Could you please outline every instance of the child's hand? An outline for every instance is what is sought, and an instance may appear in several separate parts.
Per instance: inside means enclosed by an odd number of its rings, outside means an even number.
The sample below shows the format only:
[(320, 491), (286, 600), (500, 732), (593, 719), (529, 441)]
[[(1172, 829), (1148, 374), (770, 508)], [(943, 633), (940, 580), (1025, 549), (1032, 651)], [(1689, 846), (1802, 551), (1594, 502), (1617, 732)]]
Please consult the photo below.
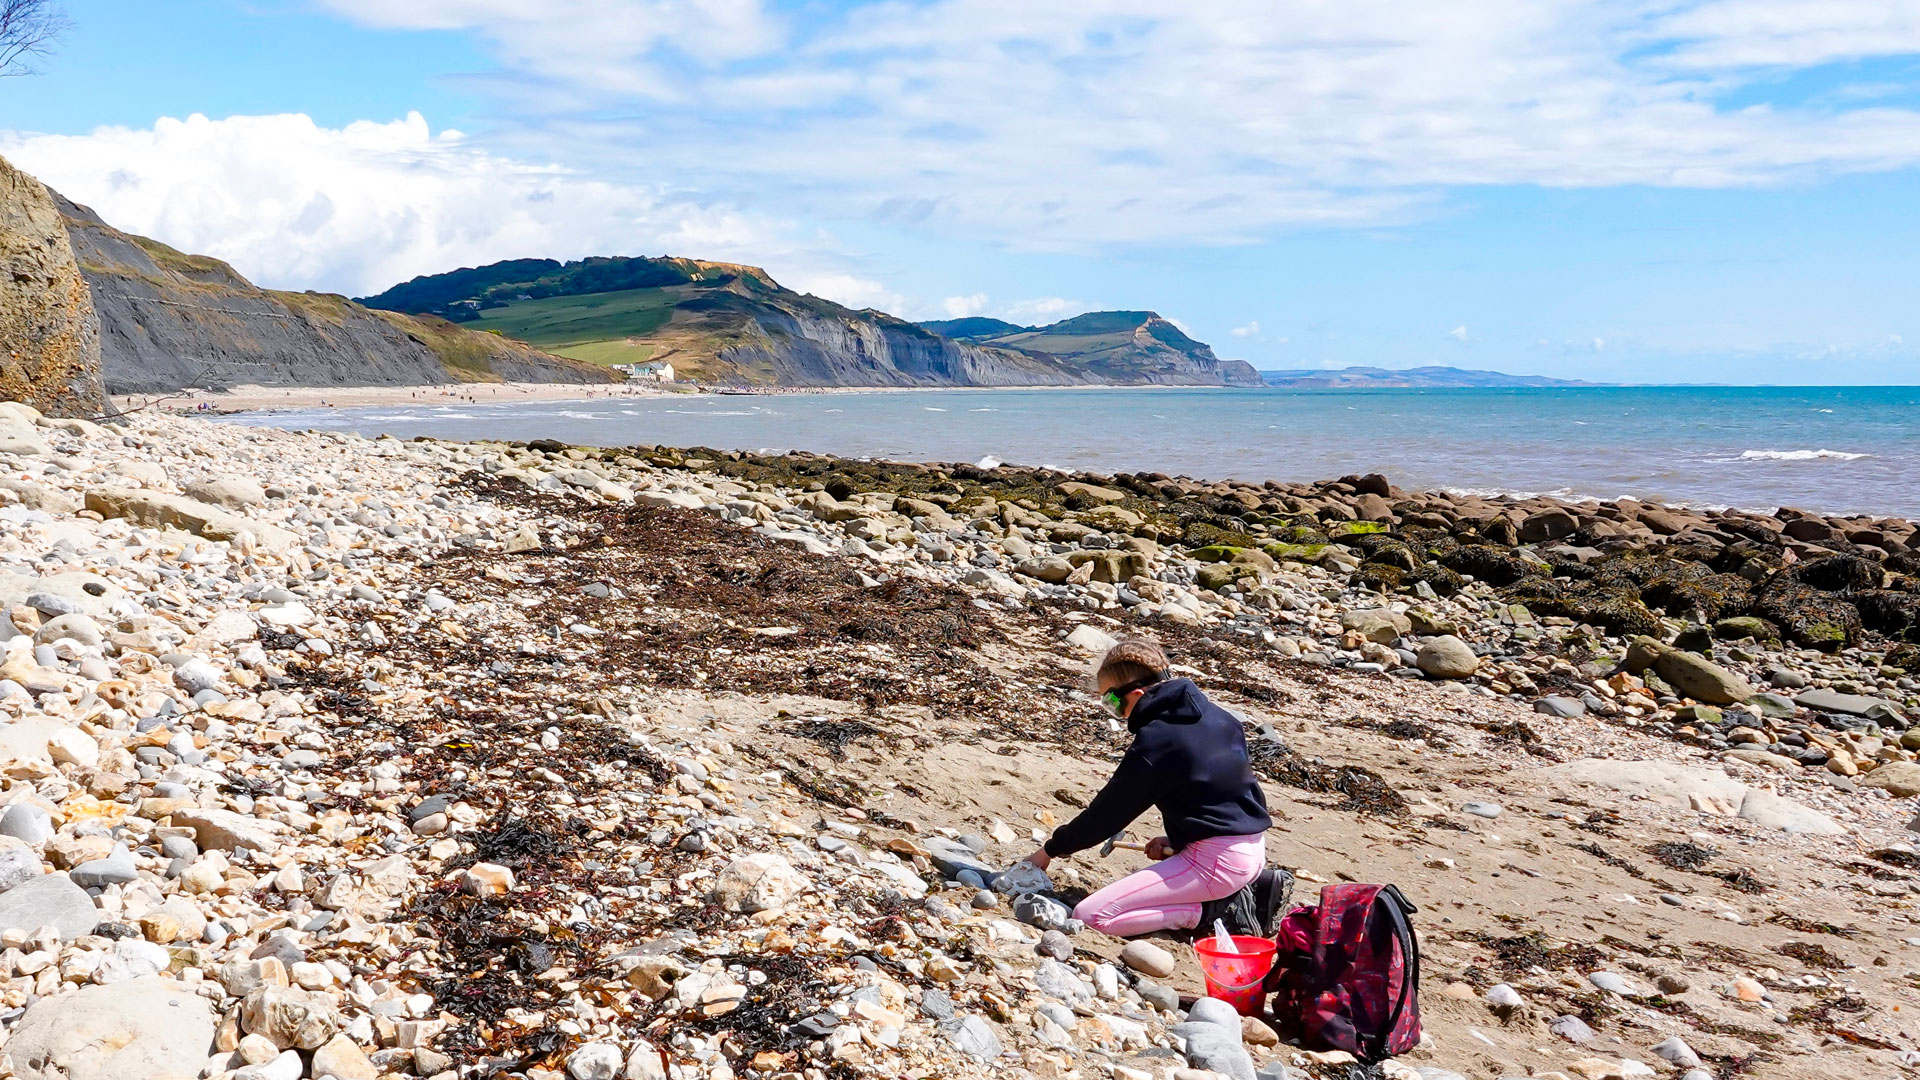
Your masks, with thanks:
[(1169, 839), (1163, 835), (1151, 839), (1145, 844), (1144, 853), (1147, 858), (1153, 861), (1163, 861), (1176, 853)]
[(1024, 861), (1043, 871), (1047, 870), (1052, 859), (1043, 847), (1027, 857)]

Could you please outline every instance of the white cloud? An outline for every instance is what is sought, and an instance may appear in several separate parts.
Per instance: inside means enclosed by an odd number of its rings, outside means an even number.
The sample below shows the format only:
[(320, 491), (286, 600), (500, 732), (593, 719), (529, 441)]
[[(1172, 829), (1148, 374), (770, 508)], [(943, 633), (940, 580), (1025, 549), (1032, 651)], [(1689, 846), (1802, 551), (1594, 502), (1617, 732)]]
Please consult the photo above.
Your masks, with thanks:
[(1463, 343), (1468, 341), (1469, 336), (1467, 326), (1461, 325), (1448, 332), (1446, 336)]
[(1790, 0), (1717, 0), (1680, 9), (1655, 22), (1653, 32), (1657, 38), (1678, 40), (1678, 44), (1661, 61), (1678, 68), (1797, 67), (1874, 57), (1897, 56), (1920, 52), (1920, 4), (1910, 0), (1824, 0), (1816, 4)]
[(181, 250), (223, 258), (260, 285), (369, 293), (419, 274), (516, 257), (576, 258), (589, 254), (683, 254), (749, 262), (779, 248), (779, 229), (721, 206), (708, 206), (654, 187), (605, 183), (560, 168), (530, 164), (483, 151), (453, 130), (434, 134), (419, 114), (388, 123), (358, 122), (339, 129), (323, 128), (304, 115), (161, 119), (149, 130), (109, 127), (79, 137), (0, 133), (0, 154), (120, 228), (161, 240)]
[(871, 308), (890, 313), (904, 315), (911, 307), (909, 300), (903, 295), (888, 288), (881, 283), (846, 273), (818, 273), (810, 274), (802, 272), (784, 283), (797, 291), (810, 294), (856, 309)]
[(1598, 353), (1603, 352), (1605, 348), (1605, 340), (1601, 337), (1596, 336), (1592, 339), (1591, 346), (1593, 352)]
[(1087, 307), (1079, 302), (1058, 297), (1045, 297), (1016, 301), (1001, 310), (1006, 320), (1018, 322), (1046, 322), (1057, 321), (1065, 317), (1069, 311), (1084, 311)]
[(1232, 328), (1230, 332), (1234, 337), (1246, 338), (1258, 335), (1259, 331), (1259, 324), (1257, 319), (1242, 326)]
[(966, 296), (948, 296), (943, 302), (943, 307), (947, 315), (952, 318), (960, 318), (976, 315), (986, 309), (989, 297), (984, 293), (976, 293)]
[(1157, 0), (871, 2), (781, 10), (759, 0), (412, 0), (322, 0), (366, 25), (467, 31), (491, 51), (504, 138), (577, 156), (612, 175), (670, 176), (743, 204), (773, 199), (799, 213), (939, 230), (1019, 247), (1080, 248), (1165, 241), (1240, 242), (1290, 226), (1388, 223), (1424, 212), (1453, 185), (1704, 187), (1767, 184), (1817, 174), (1897, 168), (1920, 162), (1920, 114), (1911, 108), (1722, 104), (1729, 91), (1768, 88), (1757, 70), (1920, 51), (1920, 4), (1913, 0), (1537, 0), (1533, 2), (1358, 0), (1337, 4), (1234, 0), (1173, 7)]

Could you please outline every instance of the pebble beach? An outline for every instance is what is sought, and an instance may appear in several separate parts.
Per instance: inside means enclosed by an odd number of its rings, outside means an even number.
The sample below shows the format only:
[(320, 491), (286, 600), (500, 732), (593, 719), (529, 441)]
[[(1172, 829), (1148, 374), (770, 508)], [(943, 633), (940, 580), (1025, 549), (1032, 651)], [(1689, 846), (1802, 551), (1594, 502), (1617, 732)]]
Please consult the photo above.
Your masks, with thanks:
[(0, 403), (0, 1050), (12, 1077), (41, 1078), (573, 1078), (1073, 1077), (1160, 1080), (1344, 1076), (1344, 1054), (1304, 1052), (1207, 998), (1186, 943), (1110, 940), (1065, 918), (1075, 900), (1141, 860), (1132, 851), (1056, 863), (1049, 890), (1022, 894), (1000, 873), (1097, 791), (1125, 741), (1088, 693), (1091, 661), (1118, 637), (1144, 633), (1243, 720), (1276, 818), (1268, 857), (1298, 872), (1301, 903), (1326, 881), (1396, 881), (1420, 909), (1426, 1039), (1385, 1070), (1394, 1080), (1898, 1076), (1920, 1067), (1920, 858), (1908, 828), (1920, 790), (1920, 607), (1913, 523), (1901, 519), (1420, 493), (1375, 474), (1292, 485), (658, 447), (397, 439), (228, 425), (146, 411), (111, 425), (48, 418)]

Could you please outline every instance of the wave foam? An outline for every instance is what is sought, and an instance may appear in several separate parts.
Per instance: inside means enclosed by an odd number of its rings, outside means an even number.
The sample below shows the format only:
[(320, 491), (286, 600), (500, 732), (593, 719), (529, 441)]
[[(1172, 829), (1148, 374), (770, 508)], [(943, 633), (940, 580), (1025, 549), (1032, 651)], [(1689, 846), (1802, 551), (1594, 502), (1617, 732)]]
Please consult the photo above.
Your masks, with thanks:
[(1765, 460), (1788, 461), (1824, 460), (1852, 461), (1870, 457), (1867, 453), (1845, 452), (1821, 448), (1823, 449), (1775, 450), (1746, 450), (1739, 455), (1740, 460), (1752, 461)]

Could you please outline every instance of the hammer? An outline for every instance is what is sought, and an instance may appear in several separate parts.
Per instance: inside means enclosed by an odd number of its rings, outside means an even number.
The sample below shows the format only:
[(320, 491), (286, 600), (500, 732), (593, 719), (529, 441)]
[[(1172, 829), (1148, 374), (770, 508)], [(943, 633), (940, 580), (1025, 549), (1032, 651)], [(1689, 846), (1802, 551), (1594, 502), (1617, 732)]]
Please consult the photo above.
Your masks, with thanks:
[(1098, 853), (1103, 859), (1117, 849), (1124, 849), (1138, 851), (1145, 851), (1145, 843), (1125, 841), (1124, 832), (1115, 835), (1104, 842)]

